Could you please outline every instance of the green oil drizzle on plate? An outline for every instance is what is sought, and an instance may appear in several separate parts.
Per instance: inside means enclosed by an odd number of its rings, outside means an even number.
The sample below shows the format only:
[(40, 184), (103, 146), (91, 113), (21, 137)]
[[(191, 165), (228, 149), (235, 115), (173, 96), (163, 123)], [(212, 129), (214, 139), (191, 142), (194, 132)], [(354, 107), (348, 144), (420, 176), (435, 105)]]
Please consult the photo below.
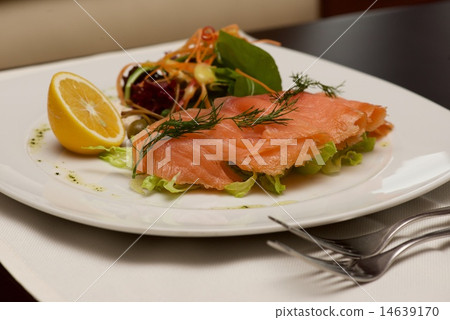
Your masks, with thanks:
[[(49, 125), (47, 124), (42, 124), (41, 126), (35, 129), (34, 128), (33, 134), (30, 138), (28, 142), (28, 145), (31, 150), (35, 151), (39, 150), (42, 146), (44, 142), (45, 133), (49, 131), (50, 129)], [(40, 162), (39, 159), (38, 162)]]

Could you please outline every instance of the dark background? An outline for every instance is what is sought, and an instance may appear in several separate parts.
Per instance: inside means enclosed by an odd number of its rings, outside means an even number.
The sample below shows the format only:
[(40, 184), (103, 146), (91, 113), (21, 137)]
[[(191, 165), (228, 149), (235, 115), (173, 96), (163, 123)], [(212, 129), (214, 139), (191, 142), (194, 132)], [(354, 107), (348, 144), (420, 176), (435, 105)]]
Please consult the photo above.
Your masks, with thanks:
[[(327, 17), (347, 13), (366, 10), (375, 0), (321, 0), (321, 17)], [(441, 1), (444, 0), (378, 0), (371, 9), (402, 6), (429, 3)]]

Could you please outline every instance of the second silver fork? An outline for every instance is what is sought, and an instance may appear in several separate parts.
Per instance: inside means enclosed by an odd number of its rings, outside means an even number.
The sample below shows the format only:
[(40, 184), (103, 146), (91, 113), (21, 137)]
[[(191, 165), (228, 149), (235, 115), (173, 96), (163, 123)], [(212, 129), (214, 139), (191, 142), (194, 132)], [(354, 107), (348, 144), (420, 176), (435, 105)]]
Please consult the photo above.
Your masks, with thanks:
[(305, 260), (325, 270), (358, 282), (371, 282), (381, 277), (388, 269), (399, 255), (408, 249), (426, 241), (433, 240), (437, 238), (446, 237), (450, 236), (450, 228), (433, 232), (409, 240), (388, 251), (367, 257), (353, 258), (349, 258), (344, 261), (340, 260), (326, 260), (317, 258), (301, 253), (282, 243), (274, 241), (267, 241), (270, 246), (280, 251)]
[(309, 241), (314, 242), (324, 248), (330, 249), (336, 252), (349, 256), (370, 256), (379, 253), (385, 248), (396, 233), (405, 226), (411, 223), (422, 219), (450, 214), (450, 206), (448, 206), (415, 215), (399, 221), (392, 225), (375, 232), (351, 238), (341, 239), (333, 239), (312, 235), (305, 231), (302, 227), (289, 225), (282, 221), (270, 216), (270, 219), (278, 223), (294, 234)]

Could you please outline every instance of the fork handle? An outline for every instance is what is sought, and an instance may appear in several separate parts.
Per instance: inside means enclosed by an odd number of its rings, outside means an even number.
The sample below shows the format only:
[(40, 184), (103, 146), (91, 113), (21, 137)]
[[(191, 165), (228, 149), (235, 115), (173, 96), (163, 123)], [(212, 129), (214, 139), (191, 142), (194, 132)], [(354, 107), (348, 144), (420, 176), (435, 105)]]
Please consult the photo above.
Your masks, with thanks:
[(415, 215), (399, 221), (394, 224), (390, 227), (389, 228), (381, 242), (383, 243), (387, 243), (398, 231), (407, 225), (413, 222), (430, 217), (441, 216), (445, 215), (450, 214), (450, 206), (440, 208), (425, 212)]
[(390, 250), (382, 254), (386, 256), (386, 257), (391, 262), (402, 253), (406, 250), (416, 245), (426, 241), (431, 240), (442, 237), (450, 236), (450, 228), (445, 229), (429, 233), (409, 240), (397, 246)]

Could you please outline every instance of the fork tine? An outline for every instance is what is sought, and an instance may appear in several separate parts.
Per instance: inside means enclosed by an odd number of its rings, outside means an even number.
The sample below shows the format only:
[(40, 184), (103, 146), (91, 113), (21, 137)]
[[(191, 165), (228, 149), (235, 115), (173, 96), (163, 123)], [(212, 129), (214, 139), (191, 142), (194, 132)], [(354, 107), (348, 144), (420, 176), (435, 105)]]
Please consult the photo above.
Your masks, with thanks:
[(279, 224), (285, 228), (292, 233), (304, 239), (309, 241), (314, 240), (312, 241), (316, 240), (320, 241), (320, 239), (318, 239), (314, 236), (311, 235), (302, 229), (295, 227), (293, 227), (280, 220), (277, 219), (271, 216), (269, 216), (269, 219)]
[(304, 230), (303, 228), (299, 227), (291, 226), (282, 221), (275, 218), (269, 215), (269, 219), (279, 224), (285, 228), (290, 232), (305, 240), (315, 243), (321, 247), (328, 248), (344, 254), (348, 251), (335, 244), (331, 241), (312, 235)]
[(359, 252), (348, 246), (338, 243), (335, 241), (315, 236), (310, 234), (300, 227), (291, 226), (282, 221), (275, 218), (271, 216), (268, 216), (271, 220), (279, 224), (285, 228), (290, 232), (305, 240), (312, 242), (319, 246), (322, 249), (326, 248), (337, 252), (350, 257), (354, 257), (359, 255)]
[(329, 261), (317, 258), (301, 253), (285, 244), (277, 241), (270, 241), (270, 240), (266, 243), (273, 248), (278, 250), (282, 252), (303, 260), (309, 263), (326, 271), (330, 271), (338, 275), (342, 276), (346, 278), (353, 279), (352, 276), (353, 272), (344, 265), (335, 260), (333, 261)]

